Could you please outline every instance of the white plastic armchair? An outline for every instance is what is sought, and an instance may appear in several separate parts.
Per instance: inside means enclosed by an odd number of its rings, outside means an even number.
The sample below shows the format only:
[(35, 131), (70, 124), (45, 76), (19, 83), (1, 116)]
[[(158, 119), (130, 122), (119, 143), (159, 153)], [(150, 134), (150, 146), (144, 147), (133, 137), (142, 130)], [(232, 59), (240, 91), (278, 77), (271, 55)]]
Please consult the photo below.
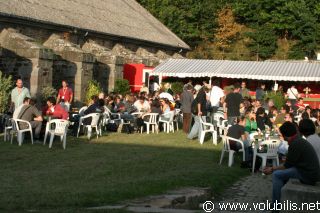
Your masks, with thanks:
[[(83, 126), (87, 129), (87, 136), (89, 140), (90, 140), (92, 132), (92, 129), (95, 128), (97, 137), (97, 139), (100, 134), (101, 136), (101, 130), (99, 122), (100, 120), (100, 113), (90, 113), (90, 114), (80, 117), (79, 122), (78, 130), (77, 133), (77, 137), (79, 137), (80, 127)], [(83, 124), (84, 119), (89, 118), (91, 117), (91, 124), (87, 125)]]
[(5, 124), (4, 129), (4, 141), (10, 140), (11, 136), (13, 133), (13, 121), (10, 117), (10, 119), (5, 121), (4, 124)]
[(177, 132), (179, 129), (179, 123), (182, 123), (183, 115), (181, 112), (181, 109), (175, 109), (174, 112), (174, 118), (173, 122), (176, 124)]
[(174, 116), (174, 111), (170, 111), (170, 112), (165, 113), (161, 115), (160, 114), (159, 123), (163, 123), (164, 132), (165, 132), (169, 133), (170, 131), (174, 132), (174, 122), (173, 124)]
[(228, 126), (228, 122), (225, 118), (224, 120), (224, 115), (220, 113), (216, 113), (214, 116), (214, 120), (216, 121), (219, 132), (219, 135), (222, 135), (226, 133), (226, 130)]
[[(33, 136), (32, 127), (30, 123), (30, 122), (24, 120), (18, 119), (12, 119), (13, 123), (11, 124), (13, 124), (12, 128), (14, 133), (17, 133), (17, 138), (19, 145), (20, 146), (21, 146), (24, 138), (24, 133), (29, 132), (30, 132), (32, 144), (33, 144)], [(19, 124), (26, 124), (28, 127), (24, 129), (21, 129), (19, 126)], [(11, 140), (11, 145), (13, 141), (13, 135), (12, 133)]]
[[(146, 121), (143, 122), (146, 124), (147, 132), (148, 135), (150, 131), (150, 125), (152, 128), (152, 132), (156, 131), (158, 133), (159, 130), (158, 125), (157, 118), (159, 114), (157, 113), (147, 113), (142, 116), (142, 119), (147, 116), (149, 116), (149, 119)], [(141, 134), (143, 131), (143, 127), (141, 127)]]
[[(271, 159), (273, 161), (273, 165), (278, 166), (279, 166), (278, 149), (280, 144), (280, 140), (265, 140), (267, 141), (263, 141), (260, 143), (256, 145), (258, 146), (253, 147), (253, 160), (252, 169), (252, 173), (254, 173), (256, 158), (257, 157), (263, 158), (262, 159), (262, 163), (261, 165), (263, 169), (266, 165), (267, 159)], [(258, 153), (258, 150), (260, 146), (262, 146), (265, 145), (267, 146), (265, 148), (268, 150), (264, 153)]]
[(199, 115), (200, 121), (200, 136), (199, 141), (200, 139), (200, 144), (203, 144), (206, 132), (207, 133), (211, 133), (212, 135), (213, 144), (216, 145), (217, 145), (217, 132), (214, 127), (214, 125), (210, 123), (204, 122), (202, 117), (200, 116)]
[(234, 155), (235, 151), (230, 149), (230, 140), (234, 141), (235, 142), (239, 142), (241, 145), (241, 149), (237, 151), (242, 152), (243, 152), (243, 161), (245, 161), (245, 156), (244, 145), (242, 141), (238, 139), (233, 138), (228, 136), (223, 135), (222, 137), (223, 145), (222, 151), (220, 159), (220, 163), (221, 165), (224, 155), (225, 152), (228, 152), (229, 154), (228, 166), (231, 167), (233, 165), (234, 159)]
[(43, 145), (45, 145), (48, 134), (50, 136), (49, 149), (50, 147), (51, 149), (54, 137), (55, 136), (60, 136), (61, 143), (62, 141), (63, 143), (63, 149), (67, 148), (66, 147), (67, 129), (68, 131), (69, 122), (68, 120), (58, 119), (52, 119), (54, 120), (50, 120), (46, 125), (45, 135)]
[(79, 113), (80, 116), (84, 116), (84, 112), (88, 107), (89, 106), (84, 106), (80, 108)]

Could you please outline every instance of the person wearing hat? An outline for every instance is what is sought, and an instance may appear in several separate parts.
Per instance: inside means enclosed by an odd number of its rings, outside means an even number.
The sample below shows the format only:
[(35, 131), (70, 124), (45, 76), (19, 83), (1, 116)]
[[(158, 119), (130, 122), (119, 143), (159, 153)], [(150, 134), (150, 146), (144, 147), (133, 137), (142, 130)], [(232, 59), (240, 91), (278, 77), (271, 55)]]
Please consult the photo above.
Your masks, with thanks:
[(280, 132), (283, 137), (288, 143), (289, 147), (285, 163), (279, 166), (265, 167), (263, 171), (266, 175), (272, 174), (272, 180), (273, 188), (272, 197), (273, 203), (276, 208), (277, 203), (281, 202), (281, 189), (287, 182), (291, 178), (295, 179), (299, 179), (301, 183), (310, 185), (314, 185), (319, 180), (320, 168), (318, 158), (316, 153), (314, 149), (310, 143), (309, 143), (298, 134), (296, 127), (293, 123), (287, 121), (279, 128)]

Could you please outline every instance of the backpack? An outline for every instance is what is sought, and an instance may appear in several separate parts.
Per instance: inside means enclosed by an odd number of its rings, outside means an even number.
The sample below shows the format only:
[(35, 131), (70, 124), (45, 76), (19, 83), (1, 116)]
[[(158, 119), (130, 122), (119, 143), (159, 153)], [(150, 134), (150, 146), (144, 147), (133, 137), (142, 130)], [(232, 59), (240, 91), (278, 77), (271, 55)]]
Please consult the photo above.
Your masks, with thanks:
[(122, 131), (120, 132), (130, 134), (134, 133), (134, 127), (130, 124), (123, 124)]
[(117, 132), (118, 126), (116, 123), (108, 123), (106, 126), (107, 131), (113, 132)]

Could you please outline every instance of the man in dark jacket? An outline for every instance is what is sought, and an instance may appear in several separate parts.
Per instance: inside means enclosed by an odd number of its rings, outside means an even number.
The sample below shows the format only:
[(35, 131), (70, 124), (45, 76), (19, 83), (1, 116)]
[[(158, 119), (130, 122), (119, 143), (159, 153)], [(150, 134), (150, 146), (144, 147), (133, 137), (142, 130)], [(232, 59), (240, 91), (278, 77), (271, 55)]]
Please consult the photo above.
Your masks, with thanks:
[(316, 153), (312, 145), (302, 138), (299, 135), (294, 124), (290, 122), (285, 122), (280, 128), (280, 132), (289, 145), (288, 153), (284, 165), (278, 166), (268, 167), (264, 168), (264, 174), (273, 174), (272, 178), (273, 186), (273, 203), (276, 204), (280, 202), (281, 194), (281, 189), (286, 183), (290, 178), (299, 179), (302, 183), (310, 185), (314, 185), (319, 179), (320, 170), (318, 158)]
[(181, 95), (181, 108), (183, 115), (183, 131), (188, 134), (190, 127), (192, 113), (191, 115), (191, 105), (193, 100), (194, 100), (192, 92), (193, 88), (193, 86), (189, 84), (187, 84), (184, 88), (184, 89)]
[(195, 121), (189, 134), (188, 133), (188, 138), (191, 139), (193, 139), (197, 137), (200, 138), (200, 118), (201, 118), (205, 121), (207, 113), (207, 106), (206, 108), (207, 101), (207, 97), (206, 92), (207, 94), (210, 90), (210, 85), (204, 83), (204, 85), (199, 91), (194, 101), (195, 101), (197, 112), (195, 115), (194, 120)]

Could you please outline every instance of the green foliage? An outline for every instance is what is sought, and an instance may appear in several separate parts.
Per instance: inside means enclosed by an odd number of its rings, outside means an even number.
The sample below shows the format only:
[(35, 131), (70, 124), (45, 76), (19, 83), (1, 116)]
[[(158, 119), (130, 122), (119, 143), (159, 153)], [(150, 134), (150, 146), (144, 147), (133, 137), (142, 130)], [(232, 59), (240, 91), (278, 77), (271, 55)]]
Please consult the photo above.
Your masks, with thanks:
[(115, 83), (114, 92), (117, 93), (124, 95), (130, 92), (130, 88), (129, 81), (125, 79), (116, 79)]
[(6, 77), (0, 70), (0, 113), (4, 113), (9, 107), (9, 103), (10, 93), (13, 86), (12, 76), (11, 78), (11, 76)]
[[(291, 1), (281, 0), (274, 1), (264, 0), (253, 0), (251, 1), (238, 1), (234, 5), (234, 9), (238, 19), (240, 22), (249, 26), (256, 30), (256, 33), (262, 35), (267, 41), (265, 44), (266, 49), (260, 49), (259, 51), (260, 55), (266, 58), (270, 58), (272, 50), (276, 47), (273, 44), (274, 37), (299, 41), (292, 48), (290, 51), (289, 57), (295, 59), (303, 59), (304, 55), (315, 59), (315, 51), (319, 50), (320, 37), (319, 39), (320, 3), (317, 1), (295, 0)], [(268, 49), (268, 43), (272, 41), (272, 45)]]
[(217, 25), (216, 20), (217, 11), (224, 7), (228, 0), (213, 1), (211, 0), (201, 0), (197, 1), (191, 0), (173, 0), (175, 1), (167, 0), (137, 0), (157, 18), (183, 40), (193, 47), (197, 45), (204, 38), (213, 39), (213, 32)]
[(171, 83), (171, 88), (174, 93), (175, 94), (179, 94), (183, 92), (183, 88), (184, 84), (181, 82), (175, 82)]
[[(165, 25), (194, 49), (187, 57), (194, 58), (219, 59), (248, 60), (256, 60), (257, 56), (261, 59), (287, 59), (288, 57), (294, 59), (303, 59), (305, 55), (311, 59), (315, 59), (315, 52), (319, 51), (320, 47), (320, 2), (316, 0), (291, 0), (293, 1), (281, 0), (274, 1), (266, 0), (252, 0), (248, 1), (238, 0), (222, 0), (218, 1), (206, 0), (161, 0), (138, 0), (138, 2), (148, 10)], [(231, 39), (228, 39), (224, 42), (229, 46), (221, 51), (214, 40), (214, 34), (219, 28), (218, 14), (224, 8), (230, 6), (235, 16), (235, 24), (239, 24), (245, 28), (252, 29), (252, 33), (243, 37), (237, 36)], [(295, 43), (281, 56), (275, 53), (279, 53), (277, 43), (279, 39), (288, 40), (289, 43)], [(247, 49), (236, 49), (240, 46), (247, 46)], [(223, 28), (221, 32), (228, 32)], [(239, 33), (244, 35), (244, 30)], [(250, 41), (248, 44), (246, 40)]]
[(90, 80), (88, 83), (88, 85), (86, 89), (86, 103), (89, 103), (91, 99), (92, 96), (94, 95), (98, 96), (99, 94), (102, 90), (100, 85), (97, 81), (93, 80)]
[(57, 90), (55, 89), (51, 86), (46, 86), (44, 87), (43, 87), (40, 93), (40, 99), (42, 103), (46, 103), (44, 102), (48, 99), (46, 98), (52, 97), (56, 97), (57, 95)]
[(260, 58), (265, 59), (270, 58), (275, 52), (277, 48), (277, 38), (274, 33), (274, 32), (271, 27), (270, 27), (262, 26), (264, 27), (259, 27), (256, 31), (247, 33), (248, 36), (251, 40), (251, 42), (247, 45), (251, 51), (251, 53), (256, 55), (258, 60)]
[(274, 105), (279, 109), (285, 104), (285, 98), (282, 92), (276, 91), (278, 92), (272, 91), (266, 94), (264, 98), (266, 99), (264, 100), (269, 99), (270, 99), (274, 101)]

